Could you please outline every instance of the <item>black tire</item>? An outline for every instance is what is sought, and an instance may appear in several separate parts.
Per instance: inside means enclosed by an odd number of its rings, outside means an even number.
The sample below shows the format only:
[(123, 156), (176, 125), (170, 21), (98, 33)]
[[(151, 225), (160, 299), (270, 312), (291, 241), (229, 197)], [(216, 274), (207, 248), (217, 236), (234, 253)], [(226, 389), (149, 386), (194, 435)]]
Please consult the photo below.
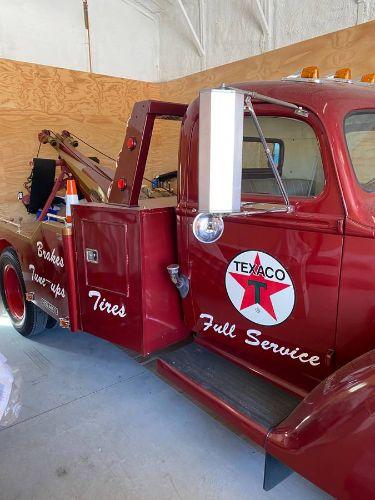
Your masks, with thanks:
[[(0, 291), (2, 300), (5, 308), (10, 318), (14, 328), (22, 335), (26, 337), (30, 337), (38, 334), (45, 330), (49, 316), (34, 304), (25, 300), (26, 290), (21, 267), (16, 253), (12, 248), (7, 248), (0, 256)], [(3, 279), (10, 274), (14, 282), (18, 279), (16, 295), (18, 294), (15, 306), (11, 299), (12, 295), (10, 291), (5, 289), (8, 278)], [(23, 296), (23, 310), (21, 314), (20, 310), (20, 297)], [(10, 302), (8, 305), (8, 297)]]
[(48, 315), (46, 326), (46, 327), (47, 330), (51, 330), (57, 327), (58, 325), (58, 320), (57, 320), (51, 316)]

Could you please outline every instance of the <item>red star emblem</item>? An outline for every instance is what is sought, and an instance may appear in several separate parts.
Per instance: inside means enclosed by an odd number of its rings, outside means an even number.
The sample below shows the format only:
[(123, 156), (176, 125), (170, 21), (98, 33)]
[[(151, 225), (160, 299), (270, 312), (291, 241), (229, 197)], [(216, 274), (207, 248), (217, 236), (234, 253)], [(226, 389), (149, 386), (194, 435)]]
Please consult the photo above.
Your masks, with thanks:
[[(242, 310), (255, 304), (259, 304), (262, 308), (276, 320), (277, 319), (271, 299), (271, 296), (291, 286), (290, 284), (285, 284), (267, 279), (265, 276), (252, 273), (247, 275), (231, 272), (229, 274), (244, 288), (244, 292), (240, 308)], [(259, 254), (257, 254), (254, 263), (254, 270), (258, 270), (261, 265)]]

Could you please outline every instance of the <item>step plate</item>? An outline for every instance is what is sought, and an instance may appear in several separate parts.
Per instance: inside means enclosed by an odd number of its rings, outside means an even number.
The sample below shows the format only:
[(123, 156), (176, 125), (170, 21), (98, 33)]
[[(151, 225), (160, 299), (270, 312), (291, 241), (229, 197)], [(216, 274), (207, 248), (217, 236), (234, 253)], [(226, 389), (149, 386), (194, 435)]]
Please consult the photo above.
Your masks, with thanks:
[(207, 391), (245, 417), (268, 430), (283, 421), (299, 403), (302, 399), (295, 396), (267, 381), (250, 373), (246, 370), (221, 356), (195, 343), (192, 343), (173, 352), (166, 353), (160, 356), (159, 359), (190, 380)]

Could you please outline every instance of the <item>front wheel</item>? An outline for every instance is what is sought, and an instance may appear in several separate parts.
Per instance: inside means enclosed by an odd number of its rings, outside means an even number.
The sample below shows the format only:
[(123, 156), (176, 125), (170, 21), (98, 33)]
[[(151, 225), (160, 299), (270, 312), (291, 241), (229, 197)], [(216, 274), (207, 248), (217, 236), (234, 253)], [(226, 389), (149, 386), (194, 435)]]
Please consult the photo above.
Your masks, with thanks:
[(21, 268), (17, 255), (14, 250), (8, 248), (0, 255), (0, 289), (2, 301), (14, 327), (20, 334), (26, 337), (30, 337), (44, 331), (46, 328), (49, 316), (43, 311), (31, 302), (26, 301), (26, 290)]

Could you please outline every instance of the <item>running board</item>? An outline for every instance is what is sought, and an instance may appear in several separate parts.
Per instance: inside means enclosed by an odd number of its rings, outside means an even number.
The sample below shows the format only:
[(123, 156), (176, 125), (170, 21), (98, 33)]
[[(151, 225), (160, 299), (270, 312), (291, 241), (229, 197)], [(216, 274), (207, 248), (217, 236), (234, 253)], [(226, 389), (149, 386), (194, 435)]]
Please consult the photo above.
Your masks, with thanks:
[[(301, 399), (276, 386), (272, 383), (252, 373), (204, 347), (193, 342), (174, 351), (160, 355), (157, 366), (158, 372), (173, 384), (219, 416), (251, 440), (264, 447), (267, 434), (270, 430), (284, 420), (300, 403)], [(268, 455), (266, 462), (264, 487), (268, 489), (287, 475), (287, 471), (282, 471)]]

